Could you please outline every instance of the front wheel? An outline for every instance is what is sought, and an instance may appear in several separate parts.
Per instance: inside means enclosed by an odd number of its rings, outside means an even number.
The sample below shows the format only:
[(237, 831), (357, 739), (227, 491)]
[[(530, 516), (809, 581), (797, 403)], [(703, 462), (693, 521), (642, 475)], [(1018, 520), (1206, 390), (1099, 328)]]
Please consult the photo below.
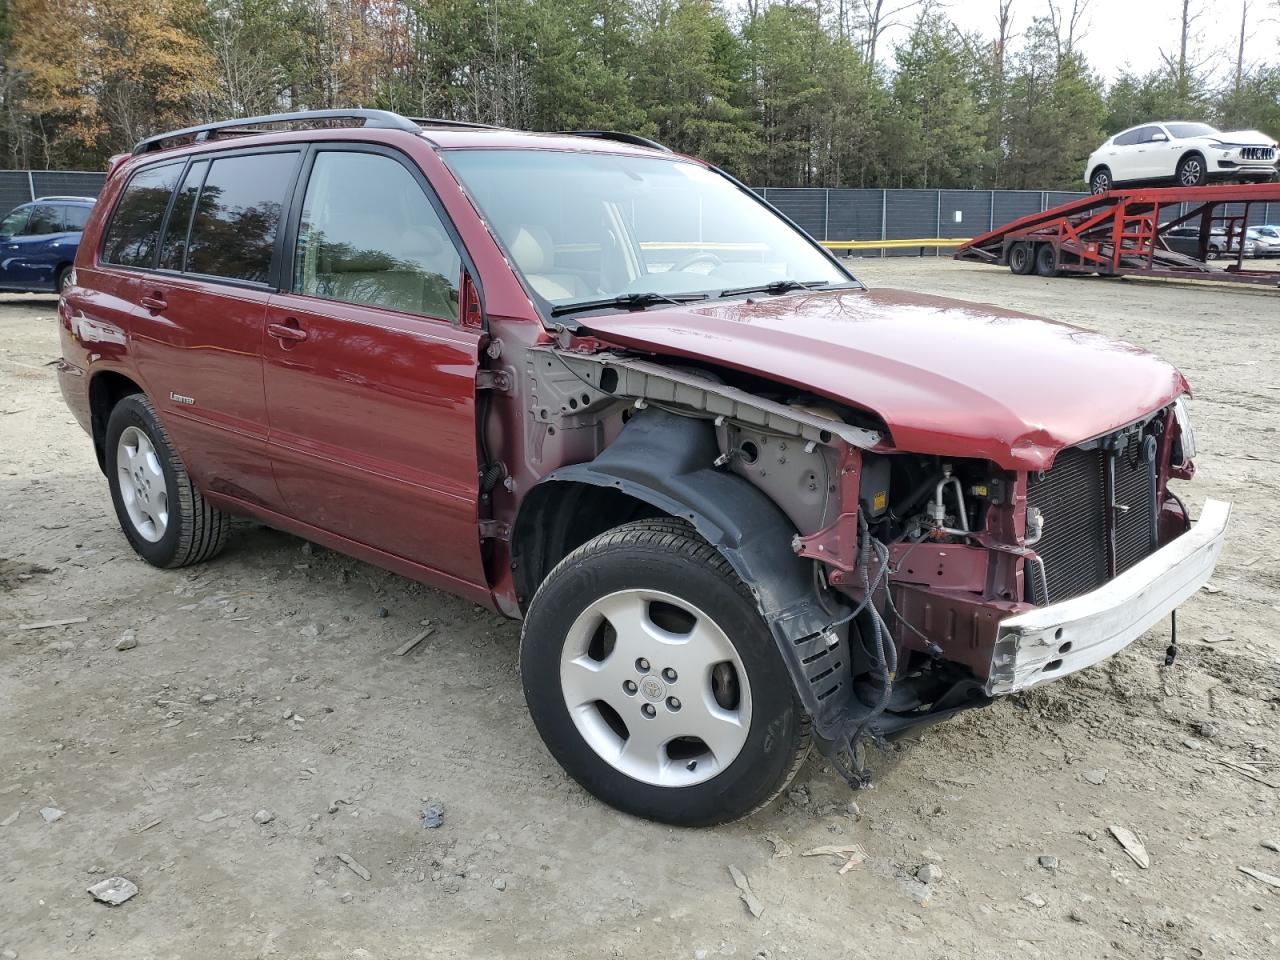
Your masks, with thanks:
[(1197, 154), (1191, 154), (1181, 160), (1178, 166), (1176, 174), (1179, 185), (1185, 187), (1203, 186), (1207, 181), (1207, 173), (1204, 159)]
[(583, 787), (608, 804), (633, 815), (681, 826), (707, 826), (745, 816), (772, 800), (796, 774), (807, 751), (810, 729), (780, 654), (749, 593), (720, 553), (683, 522), (663, 519), (626, 524), (598, 536), (572, 553), (552, 571), (533, 599), (521, 634), (520, 665), (526, 699), (537, 729), (554, 757)]
[(192, 483), (149, 399), (144, 394), (132, 394), (119, 401), (110, 413), (106, 433), (106, 468), (111, 495), (122, 530), (136, 552), (154, 566), (165, 568), (181, 567), (211, 558), (223, 548), (229, 531), (229, 517), (207, 503)]
[(1095, 171), (1090, 181), (1090, 192), (1094, 195), (1104, 193), (1112, 189), (1113, 184), (1110, 172), (1107, 168), (1103, 167)]

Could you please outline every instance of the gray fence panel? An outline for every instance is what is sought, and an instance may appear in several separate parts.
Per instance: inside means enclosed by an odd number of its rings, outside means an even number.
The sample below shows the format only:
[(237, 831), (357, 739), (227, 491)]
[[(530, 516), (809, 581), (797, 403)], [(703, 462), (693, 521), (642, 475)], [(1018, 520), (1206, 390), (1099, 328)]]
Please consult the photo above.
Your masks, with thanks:
[(105, 173), (84, 171), (46, 171), (0, 170), (0, 217), (18, 205), (29, 202), (39, 197), (56, 195), (97, 197), (105, 182)]
[(832, 189), (829, 195), (827, 236), (828, 240), (877, 240), (882, 238), (882, 216), (884, 212), (885, 191), (876, 189)]
[(1083, 192), (1071, 192), (1049, 191), (1045, 193), (1046, 203), (1044, 209), (1048, 209), (1070, 201), (1084, 197), (1089, 195)]
[(810, 235), (820, 240), (826, 239), (827, 190), (820, 188), (767, 188), (761, 192), (767, 200), (795, 222)]
[(992, 192), (986, 191), (943, 190), (940, 195), (940, 231), (938, 236), (945, 238), (970, 238), (990, 230)]
[(1036, 191), (996, 191), (995, 197), (993, 225), (997, 227), (1028, 215), (1043, 211), (1044, 194)]
[(0, 171), (0, 217), (15, 207), (32, 199), (28, 177), (26, 171)]
[(70, 171), (37, 171), (32, 174), (36, 196), (64, 195), (70, 196), (97, 197), (105, 182), (105, 173)]

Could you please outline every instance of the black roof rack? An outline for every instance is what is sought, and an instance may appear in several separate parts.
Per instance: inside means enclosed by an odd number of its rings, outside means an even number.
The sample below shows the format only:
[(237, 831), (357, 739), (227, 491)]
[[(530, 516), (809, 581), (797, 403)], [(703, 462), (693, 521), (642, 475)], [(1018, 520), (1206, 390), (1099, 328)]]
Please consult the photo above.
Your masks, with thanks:
[[(264, 132), (251, 129), (258, 126), (287, 123), (302, 123), (332, 120), (362, 120), (361, 126), (366, 128), (397, 129), (415, 133), (421, 133), (420, 122), (388, 111), (363, 109), (332, 109), (294, 112), (220, 121), (166, 132), (142, 140), (135, 147), (133, 153), (137, 155), (161, 149), (164, 142), (188, 137), (193, 142), (202, 142), (213, 138), (221, 131), (251, 130), (245, 132)], [(456, 123), (453, 121), (429, 121), (433, 123)]]
[(673, 152), (670, 148), (653, 140), (636, 135), (622, 132), (599, 130), (568, 130), (559, 132), (570, 136), (589, 137), (608, 140), (655, 149), (669, 153)]
[(424, 117), (406, 117), (418, 125), (428, 126), (452, 127), (482, 129), (507, 129), (500, 126), (474, 121)]

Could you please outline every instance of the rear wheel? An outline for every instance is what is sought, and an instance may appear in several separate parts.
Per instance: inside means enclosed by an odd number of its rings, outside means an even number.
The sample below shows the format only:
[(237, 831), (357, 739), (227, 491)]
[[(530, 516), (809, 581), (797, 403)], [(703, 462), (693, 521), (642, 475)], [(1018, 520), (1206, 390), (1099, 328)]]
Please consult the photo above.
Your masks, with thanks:
[(1054, 277), (1058, 275), (1058, 252), (1051, 243), (1043, 243), (1038, 248), (1035, 259), (1035, 270), (1038, 275), (1044, 277)]
[(776, 796), (798, 771), (809, 743), (808, 723), (773, 639), (750, 594), (722, 556), (683, 522), (666, 519), (629, 523), (594, 538), (560, 563), (536, 592), (523, 627), (520, 654), (522, 681), (531, 716), (549, 750), (571, 776), (602, 801), (633, 815), (684, 826), (710, 825), (748, 815)]
[(1008, 262), (1011, 272), (1017, 275), (1028, 275), (1034, 268), (1035, 262), (1034, 251), (1031, 245), (1025, 242), (1016, 242), (1010, 248), (1008, 254)]
[(1220, 247), (1210, 244), (1206, 251), (1206, 261), (1213, 261), (1218, 259), (1221, 253)]
[(121, 527), (134, 550), (151, 564), (164, 568), (181, 567), (212, 558), (224, 547), (229, 529), (229, 517), (207, 503), (192, 483), (146, 395), (132, 394), (119, 401), (110, 413), (106, 434), (106, 466), (111, 495)]
[(1109, 191), (1113, 185), (1111, 174), (1108, 168), (1104, 167), (1100, 167), (1093, 174), (1090, 180), (1090, 192), (1095, 195)]
[(1178, 166), (1176, 174), (1179, 185), (1185, 187), (1203, 186), (1207, 181), (1207, 173), (1204, 159), (1198, 154), (1190, 154), (1182, 159)]
[(65, 295), (70, 285), (70, 280), (72, 273), (72, 267), (69, 265), (61, 267), (56, 275), (55, 286), (56, 291), (60, 296)]

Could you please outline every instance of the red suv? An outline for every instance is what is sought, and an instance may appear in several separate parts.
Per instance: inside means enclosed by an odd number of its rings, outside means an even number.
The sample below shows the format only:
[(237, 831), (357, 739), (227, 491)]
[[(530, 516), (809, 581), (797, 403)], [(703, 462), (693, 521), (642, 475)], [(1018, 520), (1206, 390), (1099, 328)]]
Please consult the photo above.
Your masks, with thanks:
[(330, 111), (223, 122), (151, 138), (113, 166), (60, 305), (63, 395), (92, 438), (126, 538), (154, 566), (172, 568), (212, 558), (227, 540), (230, 516), (250, 517), (522, 619), (522, 679), (532, 717), (553, 755), (586, 789), (623, 810), (677, 824), (708, 824), (747, 814), (781, 791), (814, 742), (853, 785), (867, 782), (864, 745), (1088, 666), (1124, 647), (1208, 579), (1221, 546), (1230, 507), (1208, 500), (1196, 525), (1167, 482), (1192, 475), (1193, 444), (1180, 374), (1144, 351), (1089, 332), (993, 308), (864, 287), (815, 241), (726, 173), (637, 137), (594, 131), (545, 135), (369, 111)]

